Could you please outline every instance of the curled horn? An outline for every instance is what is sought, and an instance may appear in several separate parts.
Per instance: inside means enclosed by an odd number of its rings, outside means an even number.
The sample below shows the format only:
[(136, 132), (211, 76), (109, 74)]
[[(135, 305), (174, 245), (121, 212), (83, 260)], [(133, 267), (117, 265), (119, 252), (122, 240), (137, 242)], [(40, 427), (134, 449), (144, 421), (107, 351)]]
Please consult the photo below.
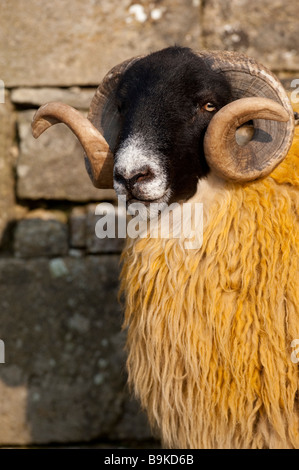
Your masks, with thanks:
[[(204, 149), (207, 162), (214, 172), (228, 180), (233, 180), (242, 182), (251, 181), (269, 174), (285, 157), (292, 143), (294, 131), (294, 117), (292, 107), (285, 91), (279, 80), (266, 68), (254, 60), (241, 54), (232, 52), (204, 52), (199, 54), (208, 62), (211, 68), (224, 74), (231, 84), (233, 101), (218, 111), (212, 119), (205, 134), (204, 143)], [(254, 126), (248, 126), (242, 129), (242, 124), (252, 122)]]
[(111, 188), (113, 184), (112, 182), (113, 166), (113, 156), (110, 151), (108, 144), (102, 135), (93, 125), (89, 120), (84, 117), (75, 109), (67, 104), (56, 102), (50, 102), (40, 107), (33, 118), (32, 127), (32, 134), (36, 139), (48, 128), (58, 123), (65, 123), (73, 132), (79, 140), (85, 151), (87, 159), (86, 165), (89, 174), (94, 185), (101, 188)]
[[(207, 161), (214, 171), (229, 180), (248, 181), (267, 175), (278, 165), (285, 156), (285, 152), (279, 148), (271, 154), (267, 154), (267, 149), (264, 140), (267, 140), (267, 136), (262, 135), (260, 139), (255, 135), (257, 131), (253, 130), (252, 139), (249, 134), (247, 144), (245, 135), (243, 144), (238, 143), (236, 134), (238, 130), (244, 123), (254, 119), (260, 119), (271, 120), (279, 122), (288, 122), (290, 118), (289, 113), (281, 105), (274, 101), (267, 98), (250, 97), (237, 100), (220, 109), (213, 118), (208, 127), (204, 141), (204, 150)], [(264, 147), (264, 152), (259, 152), (260, 141)]]
[(66, 104), (58, 102), (50, 102), (40, 107), (34, 115), (32, 123), (32, 134), (36, 139), (48, 128), (58, 123), (65, 123), (77, 137), (81, 144), (85, 152), (85, 160), (87, 171), (95, 187), (105, 189), (113, 188), (113, 166), (114, 162), (113, 155), (120, 128), (119, 114), (115, 100), (115, 92), (116, 86), (120, 78), (129, 65), (139, 58), (133, 58), (121, 63), (112, 69), (104, 78), (97, 90), (91, 103), (89, 112), (87, 118), (74, 108)]

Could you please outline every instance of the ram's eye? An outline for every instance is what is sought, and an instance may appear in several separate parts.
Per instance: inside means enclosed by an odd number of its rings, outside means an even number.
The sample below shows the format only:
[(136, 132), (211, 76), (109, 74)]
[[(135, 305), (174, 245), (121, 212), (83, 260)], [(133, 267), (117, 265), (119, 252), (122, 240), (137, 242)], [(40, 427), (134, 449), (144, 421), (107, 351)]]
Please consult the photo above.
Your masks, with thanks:
[(212, 112), (216, 110), (216, 108), (213, 103), (209, 102), (207, 103), (201, 108), (209, 112)]

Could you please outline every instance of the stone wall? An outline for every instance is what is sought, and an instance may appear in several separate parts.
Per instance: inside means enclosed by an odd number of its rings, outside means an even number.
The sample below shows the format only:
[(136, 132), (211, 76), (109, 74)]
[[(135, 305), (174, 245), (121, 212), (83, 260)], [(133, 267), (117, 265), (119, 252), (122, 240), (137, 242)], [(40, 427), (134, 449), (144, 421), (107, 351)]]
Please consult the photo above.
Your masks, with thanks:
[(137, 3), (129, 0), (2, 0), (0, 20), (0, 78), (5, 83), (5, 103), (0, 103), (0, 337), (5, 346), (5, 363), (0, 363), (0, 445), (72, 444), (93, 443), (147, 446), (158, 445), (151, 434), (146, 418), (128, 392), (126, 382), (124, 343), (126, 333), (121, 331), (122, 308), (117, 299), (120, 253), (124, 240), (99, 240), (95, 235), (95, 206), (102, 201), (115, 202), (115, 192), (93, 189), (85, 170), (81, 149), (75, 138), (65, 126), (55, 126), (37, 140), (32, 138), (30, 123), (36, 108), (47, 101), (63, 101), (86, 113), (95, 88), (105, 73), (114, 65), (130, 56), (142, 54), (176, 43), (195, 48), (239, 50), (257, 58), (279, 75), (287, 84), (299, 74), (297, 0), (263, 0), (144, 0)]

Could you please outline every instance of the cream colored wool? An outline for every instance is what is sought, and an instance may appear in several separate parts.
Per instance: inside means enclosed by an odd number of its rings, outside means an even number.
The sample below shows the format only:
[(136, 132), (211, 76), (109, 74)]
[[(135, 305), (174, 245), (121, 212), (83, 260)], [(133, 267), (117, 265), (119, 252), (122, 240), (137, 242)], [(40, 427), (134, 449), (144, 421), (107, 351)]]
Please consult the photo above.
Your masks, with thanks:
[(123, 254), (123, 267), (121, 277), (126, 306), (124, 327), (128, 329), (127, 348), (129, 381), (147, 412), (152, 425), (159, 428), (164, 446), (175, 448), (299, 448), (299, 364), (291, 361), (291, 342), (299, 337), (299, 129), (297, 129), (293, 145), (287, 157), (271, 175), (261, 180), (243, 185), (223, 182), (212, 176), (200, 182), (193, 200), (204, 204), (204, 227), (202, 248), (187, 251), (181, 240), (148, 238), (129, 240)]

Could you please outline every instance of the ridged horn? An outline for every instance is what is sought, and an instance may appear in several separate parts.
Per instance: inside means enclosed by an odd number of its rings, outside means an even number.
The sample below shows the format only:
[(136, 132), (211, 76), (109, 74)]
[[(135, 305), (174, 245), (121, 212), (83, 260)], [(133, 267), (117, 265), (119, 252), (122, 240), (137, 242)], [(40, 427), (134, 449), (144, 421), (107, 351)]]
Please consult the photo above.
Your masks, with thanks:
[(213, 168), (216, 173), (229, 180), (248, 181), (267, 175), (278, 165), (285, 156), (285, 152), (283, 152), (279, 149), (269, 156), (266, 150), (263, 152), (259, 152), (260, 143), (265, 144), (270, 137), (269, 135), (260, 133), (259, 129), (255, 129), (252, 137), (246, 145), (240, 145), (236, 137), (236, 133), (239, 127), (246, 122), (255, 119), (260, 119), (271, 120), (279, 122), (289, 122), (289, 115), (283, 106), (272, 100), (265, 98), (252, 97), (239, 99), (225, 106), (216, 113), (209, 125), (204, 138), (204, 148), (205, 156), (209, 165)]
[[(289, 99), (280, 81), (265, 67), (253, 59), (239, 53), (226, 51), (216, 52), (205, 52), (197, 54), (205, 59), (206, 63), (214, 70), (225, 75), (232, 87), (233, 101), (216, 113), (209, 125), (205, 136), (204, 145), (205, 155), (209, 165), (216, 173), (229, 180), (243, 181), (250, 181), (268, 175), (285, 157), (292, 143), (294, 131), (294, 115)], [(248, 121), (253, 121), (253, 127), (252, 138), (247, 143), (238, 138), (238, 128)]]
[(79, 140), (85, 151), (87, 159), (86, 166), (89, 174), (94, 185), (101, 188), (109, 188), (113, 187), (113, 156), (110, 151), (108, 144), (102, 135), (93, 125), (93, 124), (74, 108), (66, 104), (58, 102), (50, 102), (40, 107), (34, 116), (32, 123), (32, 134), (36, 139), (48, 128), (58, 123), (64, 123), (69, 127)]
[(100, 84), (92, 100), (87, 118), (74, 108), (66, 104), (58, 102), (50, 102), (40, 107), (34, 115), (32, 123), (32, 134), (36, 139), (48, 128), (58, 123), (64, 123), (69, 127), (79, 140), (85, 152), (85, 162), (87, 171), (95, 187), (105, 189), (113, 188), (113, 155), (120, 129), (120, 124), (119, 115), (115, 98), (115, 92), (118, 81), (130, 64), (138, 59), (138, 57), (125, 61), (111, 69)]

